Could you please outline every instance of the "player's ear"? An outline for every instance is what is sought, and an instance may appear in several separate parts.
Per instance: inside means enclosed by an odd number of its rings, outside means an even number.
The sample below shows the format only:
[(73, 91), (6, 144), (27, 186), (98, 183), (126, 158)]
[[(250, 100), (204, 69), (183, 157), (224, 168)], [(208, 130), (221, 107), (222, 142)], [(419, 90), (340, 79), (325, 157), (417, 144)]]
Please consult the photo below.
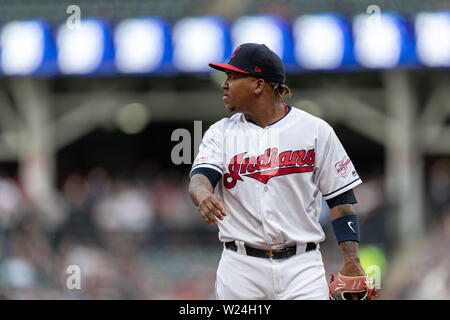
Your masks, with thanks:
[(256, 95), (257, 95), (261, 94), (264, 90), (266, 83), (263, 79), (256, 79), (255, 84), (255, 89), (254, 91)]

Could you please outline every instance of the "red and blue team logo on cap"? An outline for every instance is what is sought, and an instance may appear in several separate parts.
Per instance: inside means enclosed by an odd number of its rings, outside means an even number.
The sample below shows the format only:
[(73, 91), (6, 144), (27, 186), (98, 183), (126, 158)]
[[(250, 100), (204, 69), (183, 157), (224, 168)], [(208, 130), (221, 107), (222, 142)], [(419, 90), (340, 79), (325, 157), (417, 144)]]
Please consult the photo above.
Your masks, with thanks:
[(238, 46), (231, 57), (230, 56), (230, 61), (235, 57), (237, 52), (241, 49), (241, 46)]
[(285, 71), (283, 62), (279, 56), (265, 45), (264, 44), (246, 43), (237, 47), (231, 57), (228, 63), (211, 63), (208, 65), (215, 69), (222, 71), (228, 70), (250, 75), (270, 81), (274, 81), (280, 83), (285, 83)]

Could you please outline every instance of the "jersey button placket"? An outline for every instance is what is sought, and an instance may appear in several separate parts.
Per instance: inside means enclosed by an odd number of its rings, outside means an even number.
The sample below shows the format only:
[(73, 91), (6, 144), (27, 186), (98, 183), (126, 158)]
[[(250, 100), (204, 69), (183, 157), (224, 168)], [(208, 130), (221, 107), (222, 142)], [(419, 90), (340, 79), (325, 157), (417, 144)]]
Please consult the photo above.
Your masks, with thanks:
[[(266, 216), (267, 220), (270, 220), (268, 221), (272, 220), (272, 217), (274, 217), (270, 214), (267, 214)], [(263, 190), (266, 192), (268, 191), (268, 187), (266, 185)]]
[(262, 206), (261, 208), (264, 219), (263, 220), (263, 228), (265, 233), (265, 237), (268, 244), (273, 244), (277, 241), (276, 236), (267, 233), (266, 230), (270, 230), (271, 229), (270, 224), (273, 219), (273, 215), (272, 214), (265, 211), (266, 207), (263, 202), (267, 199), (267, 192), (269, 191), (269, 187), (267, 185), (263, 185), (265, 186), (258, 190), (261, 190), (262, 194), (262, 203), (261, 201)]

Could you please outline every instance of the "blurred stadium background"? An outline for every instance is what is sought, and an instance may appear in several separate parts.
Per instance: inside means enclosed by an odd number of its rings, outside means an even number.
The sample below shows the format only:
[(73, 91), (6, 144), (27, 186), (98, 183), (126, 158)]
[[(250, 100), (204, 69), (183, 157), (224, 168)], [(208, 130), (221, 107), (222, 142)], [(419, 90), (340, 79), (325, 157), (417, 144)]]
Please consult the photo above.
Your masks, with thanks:
[[(0, 0), (0, 297), (6, 299), (213, 299), (215, 273), (222, 249), (217, 238), (217, 229), (202, 222), (187, 193), (190, 163), (174, 164), (173, 154), (182, 143), (173, 131), (191, 133), (190, 150), (179, 155), (191, 160), (196, 153), (194, 121), (201, 121), (202, 132), (220, 118), (229, 116), (220, 102), (222, 74), (208, 71), (207, 61), (225, 61), (239, 42), (264, 43), (282, 55), (288, 72), (287, 83), (295, 93), (288, 103), (320, 117), (332, 124), (364, 181), (355, 191), (362, 234), (360, 248), (362, 264), (381, 287), (382, 299), (450, 299), (450, 25), (450, 1), (286, 0), (282, 1), (230, 0), (145, 0), (34, 1)], [(320, 220), (328, 238), (321, 246), (327, 273), (337, 273), (343, 261), (329, 222), (329, 213), (325, 203)], [(69, 290), (66, 285), (69, 265), (79, 265), (81, 272), (81, 289)]]

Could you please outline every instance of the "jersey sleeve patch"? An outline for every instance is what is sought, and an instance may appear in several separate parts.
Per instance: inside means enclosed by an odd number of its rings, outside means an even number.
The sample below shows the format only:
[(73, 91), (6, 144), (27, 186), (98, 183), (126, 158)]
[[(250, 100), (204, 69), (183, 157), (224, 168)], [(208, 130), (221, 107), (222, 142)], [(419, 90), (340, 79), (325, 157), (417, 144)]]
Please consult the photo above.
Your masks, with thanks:
[(343, 159), (335, 163), (334, 167), (335, 167), (337, 174), (341, 175), (339, 176), (343, 176), (347, 175), (352, 164), (351, 160), (346, 156)]

